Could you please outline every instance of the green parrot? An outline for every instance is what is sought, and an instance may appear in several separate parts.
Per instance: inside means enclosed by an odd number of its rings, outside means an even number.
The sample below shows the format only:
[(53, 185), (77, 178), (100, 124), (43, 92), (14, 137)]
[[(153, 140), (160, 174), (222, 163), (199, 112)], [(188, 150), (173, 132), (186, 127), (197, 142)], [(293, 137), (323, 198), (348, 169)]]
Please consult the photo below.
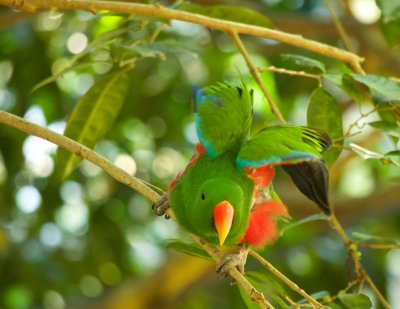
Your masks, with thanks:
[(219, 83), (213, 86), (194, 89), (194, 116), (199, 143), (191, 160), (184, 171), (179, 174), (169, 185), (168, 194), (155, 204), (155, 214), (162, 215), (167, 207), (171, 207), (180, 226), (201, 238), (209, 244), (220, 246), (224, 245), (247, 244), (257, 247), (273, 242), (278, 236), (276, 229), (276, 218), (288, 216), (286, 208), (273, 190), (271, 183), (274, 176), (274, 166), (279, 165), (287, 172), (301, 192), (316, 203), (324, 213), (330, 214), (328, 199), (328, 172), (321, 155), (332, 143), (327, 134), (320, 130), (307, 127), (287, 125), (266, 127), (249, 140), (249, 133), (253, 111), (253, 93), (243, 83), (240, 88), (230, 83)]

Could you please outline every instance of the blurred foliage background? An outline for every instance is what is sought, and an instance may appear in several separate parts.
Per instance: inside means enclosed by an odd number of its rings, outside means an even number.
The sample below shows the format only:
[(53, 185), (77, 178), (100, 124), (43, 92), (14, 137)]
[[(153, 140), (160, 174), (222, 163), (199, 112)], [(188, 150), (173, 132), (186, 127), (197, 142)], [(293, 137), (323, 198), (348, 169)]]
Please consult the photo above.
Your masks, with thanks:
[[(0, 133), (0, 308), (18, 309), (31, 308), (61, 309), (70, 308), (245, 308), (238, 288), (216, 278), (213, 263), (166, 249), (172, 239), (186, 239), (187, 235), (173, 222), (153, 216), (149, 200), (117, 182), (86, 160), (65, 181), (59, 179), (54, 158), (56, 146), (1, 124)], [(64, 12), (56, 10), (34, 13), (19, 12), (0, 6), (0, 108), (58, 132), (63, 132), (67, 119), (77, 102), (95, 82), (120, 65), (129, 68), (129, 92), (114, 124), (107, 134), (93, 149), (127, 171), (163, 189), (187, 163), (197, 142), (191, 106), (191, 85), (206, 85), (222, 80), (247, 81), (255, 91), (254, 132), (276, 122), (261, 92), (252, 79), (243, 59), (229, 35), (188, 23), (106, 13), (94, 15), (83, 11)], [(361, 158), (346, 146), (339, 159), (331, 168), (331, 197), (338, 217), (349, 232), (364, 240), (376, 235), (394, 242), (400, 240), (400, 167), (383, 160)], [(312, 221), (287, 230), (276, 244), (265, 249), (261, 254), (309, 293), (324, 290), (333, 295), (346, 286), (351, 269), (346, 249), (325, 221)], [(345, 27), (356, 53), (365, 58), (364, 69), (370, 74), (400, 77), (399, 17), (386, 20), (373, 0), (330, 1)], [(205, 0), (196, 2), (201, 5), (230, 4), (253, 9), (268, 17), (275, 28), (336, 46), (343, 46), (323, 0), (279, 0), (229, 1)], [(399, 130), (389, 135), (365, 123), (379, 120), (378, 113), (367, 113), (373, 109), (371, 102), (357, 101), (333, 84), (328, 89), (339, 103), (342, 113), (344, 133), (351, 126), (358, 134), (345, 139), (345, 145), (353, 142), (371, 151), (383, 154), (398, 149)], [(316, 79), (266, 72), (261, 75), (287, 121), (296, 124), (306, 124), (307, 106), (312, 92), (318, 85)], [(328, 74), (348, 72), (342, 63), (270, 40), (244, 36), (244, 41), (256, 65), (260, 67), (272, 66), (299, 69), (283, 54), (295, 54), (309, 57), (324, 63)], [(372, 250), (362, 249), (364, 266), (395, 309), (400, 307), (400, 251)], [(317, 212), (317, 208), (300, 195), (287, 177), (279, 171), (274, 183), (295, 222)], [(246, 269), (269, 275), (250, 259)], [(321, 74), (314, 66), (309, 73)], [(363, 292), (371, 295), (367, 287)]]

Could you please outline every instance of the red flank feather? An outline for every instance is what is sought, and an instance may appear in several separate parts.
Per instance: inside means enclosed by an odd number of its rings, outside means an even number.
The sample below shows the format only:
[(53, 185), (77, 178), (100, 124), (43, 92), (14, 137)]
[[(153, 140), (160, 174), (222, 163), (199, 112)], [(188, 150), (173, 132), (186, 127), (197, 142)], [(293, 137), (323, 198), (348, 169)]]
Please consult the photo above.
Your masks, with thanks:
[(271, 243), (278, 237), (278, 233), (276, 229), (276, 217), (281, 216), (287, 216), (288, 214), (285, 206), (280, 202), (271, 200), (271, 201), (264, 202), (257, 205), (255, 209), (250, 213), (250, 218), (248, 227), (244, 236), (240, 243), (247, 243), (255, 247), (261, 247), (269, 243)]

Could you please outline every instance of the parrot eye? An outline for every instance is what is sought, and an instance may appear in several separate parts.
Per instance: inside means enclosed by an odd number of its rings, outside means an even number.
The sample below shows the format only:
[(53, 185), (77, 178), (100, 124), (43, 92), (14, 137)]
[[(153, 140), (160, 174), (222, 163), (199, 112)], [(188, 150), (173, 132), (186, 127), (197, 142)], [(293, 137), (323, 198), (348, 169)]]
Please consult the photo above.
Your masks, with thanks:
[(201, 199), (204, 200), (205, 200), (206, 197), (204, 193), (201, 194)]

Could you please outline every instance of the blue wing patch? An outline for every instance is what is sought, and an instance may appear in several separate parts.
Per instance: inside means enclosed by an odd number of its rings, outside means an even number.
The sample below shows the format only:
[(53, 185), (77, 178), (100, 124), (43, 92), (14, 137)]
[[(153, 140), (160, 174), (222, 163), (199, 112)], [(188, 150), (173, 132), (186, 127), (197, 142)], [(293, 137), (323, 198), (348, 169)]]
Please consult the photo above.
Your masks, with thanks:
[(192, 92), (194, 100), (194, 112), (197, 113), (197, 108), (198, 110), (199, 105), (209, 102), (214, 103), (217, 107), (221, 107), (222, 103), (221, 102), (216, 95), (212, 94), (206, 94), (204, 90), (204, 89), (201, 88), (195, 85), (193, 85), (192, 90)]

